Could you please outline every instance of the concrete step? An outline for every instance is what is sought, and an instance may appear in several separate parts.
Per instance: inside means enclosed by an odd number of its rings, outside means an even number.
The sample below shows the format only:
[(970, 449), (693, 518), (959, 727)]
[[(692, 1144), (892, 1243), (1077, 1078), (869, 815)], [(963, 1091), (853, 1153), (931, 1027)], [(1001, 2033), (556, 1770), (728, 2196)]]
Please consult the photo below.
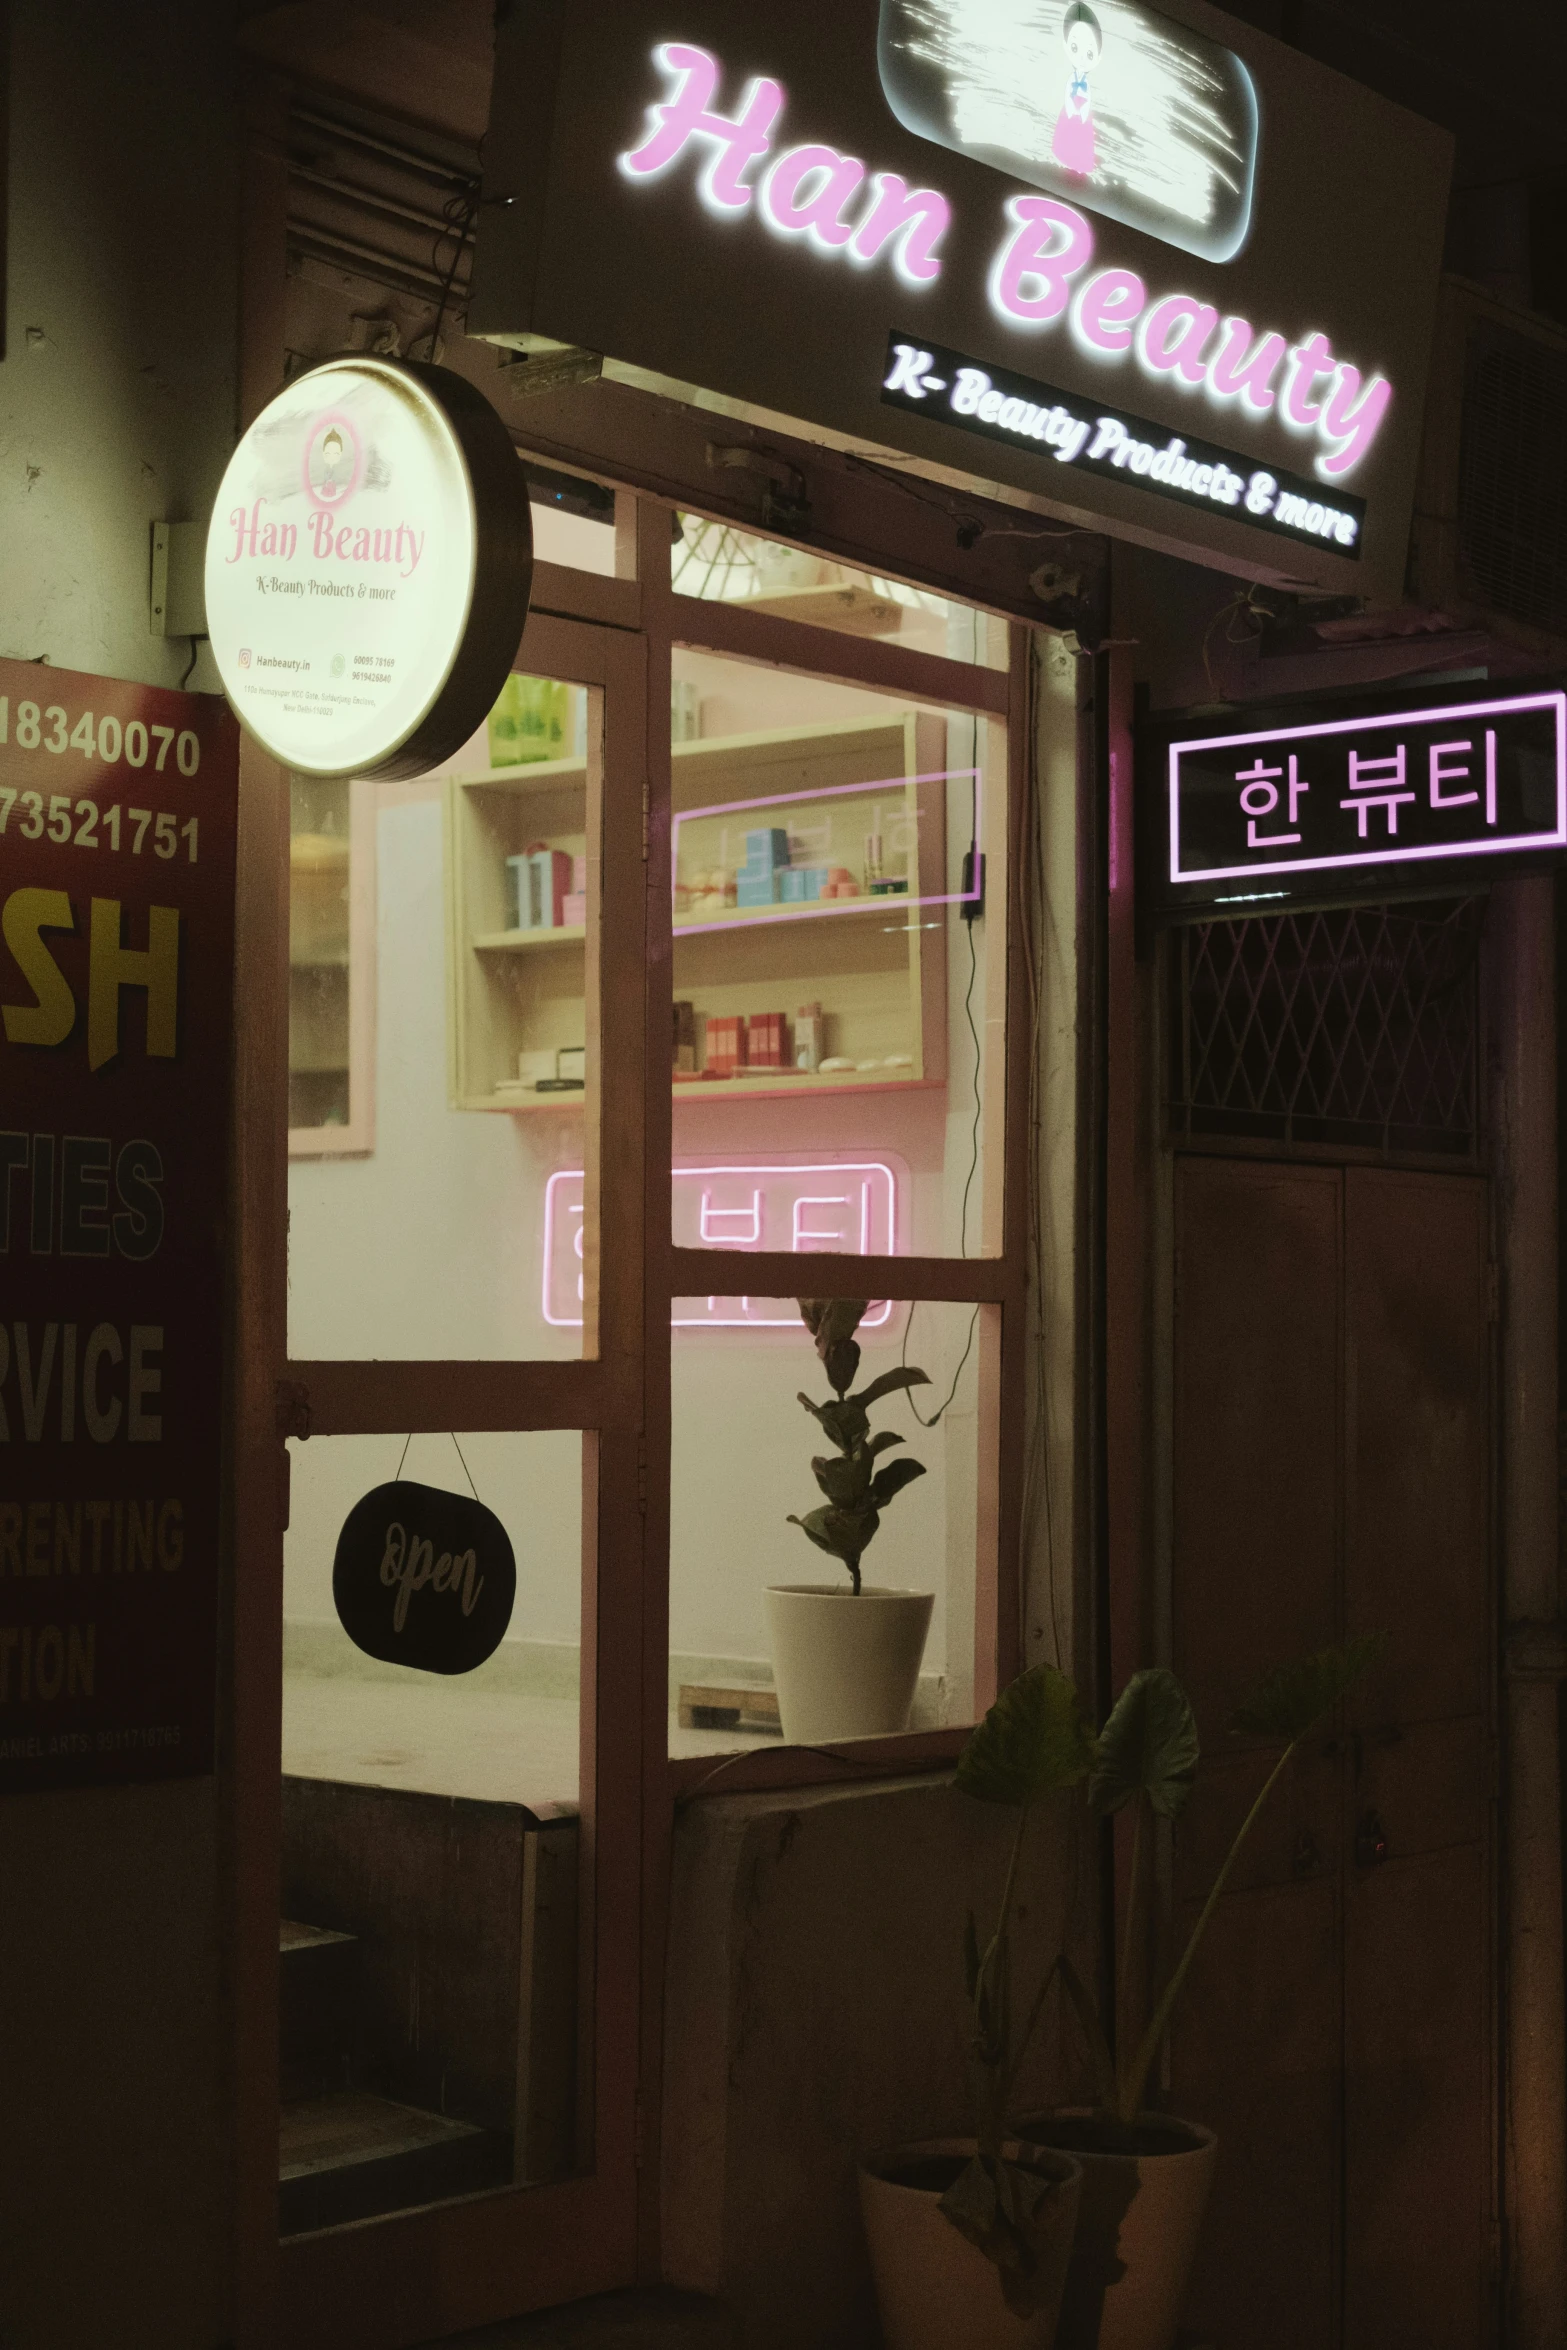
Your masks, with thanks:
[(506, 2183), (511, 2173), (511, 2142), (501, 2134), (359, 2090), (342, 2090), (283, 2106), (279, 2126), (279, 2222), (281, 2234), (300, 2233), (475, 2192)]
[(286, 2105), (348, 2087), (352, 2078), (356, 2010), (360, 1984), (361, 1948), (355, 1936), (285, 1918), (279, 1922), (280, 2096)]

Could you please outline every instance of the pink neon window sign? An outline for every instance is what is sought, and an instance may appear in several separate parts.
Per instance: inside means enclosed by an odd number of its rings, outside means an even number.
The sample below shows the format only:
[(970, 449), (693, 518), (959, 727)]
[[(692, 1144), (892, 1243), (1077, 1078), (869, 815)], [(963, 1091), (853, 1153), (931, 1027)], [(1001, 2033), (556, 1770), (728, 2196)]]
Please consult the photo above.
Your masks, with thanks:
[[(674, 815), (672, 834), (672, 862), (675, 890), (685, 885), (681, 873), (681, 824), (749, 814), (769, 808), (797, 807), (884, 792), (902, 797), (910, 786), (955, 782), (973, 784), (973, 835), (976, 842), (983, 838), (982, 781), (977, 767), (868, 780), (864, 782), (764, 796), (687, 810)], [(697, 922), (677, 915), (675, 925), (681, 935), (748, 925), (862, 913), (867, 905), (890, 905), (895, 908), (965, 904), (979, 899), (978, 882), (967, 890), (927, 893), (905, 892), (776, 904), (763, 908), (738, 910)], [(843, 863), (850, 850), (835, 854), (829, 828), (822, 845), (811, 849), (812, 864)], [(911, 877), (917, 870), (917, 841), (911, 841)]]
[[(674, 1244), (743, 1252), (896, 1254), (901, 1226), (899, 1170), (885, 1159), (826, 1158), (802, 1163), (731, 1160), (720, 1164), (677, 1167), (672, 1174)], [(584, 1176), (579, 1169), (553, 1173), (546, 1186), (542, 1278), (542, 1316), (552, 1327), (581, 1328), (583, 1321)], [(788, 1299), (717, 1296), (674, 1300), (671, 1327), (759, 1329), (797, 1325), (797, 1310)], [(861, 1327), (879, 1329), (892, 1320), (893, 1304), (884, 1300), (872, 1302)]]

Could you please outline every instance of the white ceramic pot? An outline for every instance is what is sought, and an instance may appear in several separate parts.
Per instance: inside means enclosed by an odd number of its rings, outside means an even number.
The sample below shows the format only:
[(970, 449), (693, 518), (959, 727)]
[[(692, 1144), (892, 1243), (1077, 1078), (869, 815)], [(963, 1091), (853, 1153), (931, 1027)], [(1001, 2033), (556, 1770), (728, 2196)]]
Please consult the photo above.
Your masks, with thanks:
[[(1095, 2119), (1082, 2111), (1032, 2117), (1018, 2125), (1024, 2142), (1066, 2153), (1082, 2168), (1083, 2180), (1078, 2226), (1063, 2304), (1058, 2350), (1173, 2350), (1189, 2284), (1217, 2155), (1217, 2139), (1208, 2129), (1161, 2115), (1140, 2114), (1137, 2125), (1147, 2151), (1124, 2153), (1095, 2150)], [(1151, 2150), (1163, 2138), (1164, 2150)]]
[(846, 1584), (769, 1586), (764, 1599), (784, 1739), (795, 1744), (900, 1732), (907, 1727), (934, 1603), (933, 1595), (865, 1585), (857, 1596)]
[(1020, 2150), (1058, 2183), (1040, 2227), (1038, 2241), (1044, 2271), (1042, 2307), (1030, 2317), (1017, 2317), (1006, 2306), (997, 2268), (940, 2213), (940, 2197), (974, 2152), (974, 2140), (933, 2140), (866, 2157), (859, 2174), (861, 2206), (874, 2276), (885, 2350), (1052, 2350), (1077, 2213), (1081, 2174), (1075, 2161), (1044, 2150)]

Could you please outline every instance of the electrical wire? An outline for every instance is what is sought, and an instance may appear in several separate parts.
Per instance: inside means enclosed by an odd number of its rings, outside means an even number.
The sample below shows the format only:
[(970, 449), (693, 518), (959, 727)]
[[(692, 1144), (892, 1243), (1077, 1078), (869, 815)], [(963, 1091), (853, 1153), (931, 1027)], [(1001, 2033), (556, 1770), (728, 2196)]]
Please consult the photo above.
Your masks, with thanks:
[[(972, 1011), (972, 999), (977, 976), (977, 952), (974, 936), (974, 923), (972, 919), (965, 924), (968, 934), (971, 967), (964, 999), (964, 1012), (974, 1048), (973, 1090), (974, 1110), (971, 1131), (971, 1156), (963, 1190), (960, 1217), (960, 1253), (967, 1256), (967, 1218), (970, 1193), (977, 1170), (982, 1107), (980, 1042)], [(972, 1350), (980, 1309), (977, 1304), (973, 1309), (964, 1348), (945, 1399), (930, 1419), (921, 1414), (914, 1402), (912, 1390), (904, 1389), (904, 1399), (917, 1424), (926, 1429), (935, 1429), (953, 1403), (961, 1377)], [(909, 1340), (919, 1301), (913, 1301), (906, 1320), (900, 1361), (907, 1368)], [(977, 856), (977, 839), (972, 842), (971, 854)]]
[(205, 632), (192, 633), (190, 640), (190, 658), (180, 680), (180, 690), (185, 690), (196, 665), (200, 643), (208, 641)]

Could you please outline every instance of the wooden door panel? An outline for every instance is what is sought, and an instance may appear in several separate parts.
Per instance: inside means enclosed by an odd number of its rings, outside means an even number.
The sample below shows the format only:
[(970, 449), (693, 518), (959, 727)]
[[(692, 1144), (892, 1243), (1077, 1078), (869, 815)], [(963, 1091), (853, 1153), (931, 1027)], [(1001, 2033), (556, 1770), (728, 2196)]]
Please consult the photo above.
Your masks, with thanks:
[(1346, 2169), (1345, 2200), (1346, 2350), (1473, 2350), (1485, 2340), (1487, 2181), (1485, 1931), (1486, 1873), (1483, 1846), (1475, 1844), (1354, 1873), (1346, 1895)]
[[(1172, 2045), (1171, 2109), (1215, 2128), (1221, 2137), (1215, 2182), (1188, 2305), (1187, 2324), (1224, 2350), (1325, 2350), (1335, 2340), (1338, 2293), (1338, 2164), (1341, 2040), (1338, 1896), (1334, 1883), (1318, 1881), (1224, 1899), (1198, 1951)], [(1183, 1940), (1198, 1911), (1194, 1902), (1177, 1914)]]
[(1175, 1163), (1176, 1289), (1174, 1381), (1173, 1663), (1195, 1707), (1205, 1742), (1217, 1750), (1234, 1707), (1272, 1663), (1329, 1641), (1337, 1618), (1340, 1230), (1339, 1179), (1336, 1171), (1191, 1157)]
[(1346, 1614), (1349, 1629), (1396, 1628), (1398, 1636), (1355, 1710), (1367, 1726), (1450, 1718), (1483, 1710), (1488, 1679), (1488, 1450), (1487, 1205), (1482, 1181), (1357, 1168), (1345, 1174), (1346, 1359), (1347, 1363)]

